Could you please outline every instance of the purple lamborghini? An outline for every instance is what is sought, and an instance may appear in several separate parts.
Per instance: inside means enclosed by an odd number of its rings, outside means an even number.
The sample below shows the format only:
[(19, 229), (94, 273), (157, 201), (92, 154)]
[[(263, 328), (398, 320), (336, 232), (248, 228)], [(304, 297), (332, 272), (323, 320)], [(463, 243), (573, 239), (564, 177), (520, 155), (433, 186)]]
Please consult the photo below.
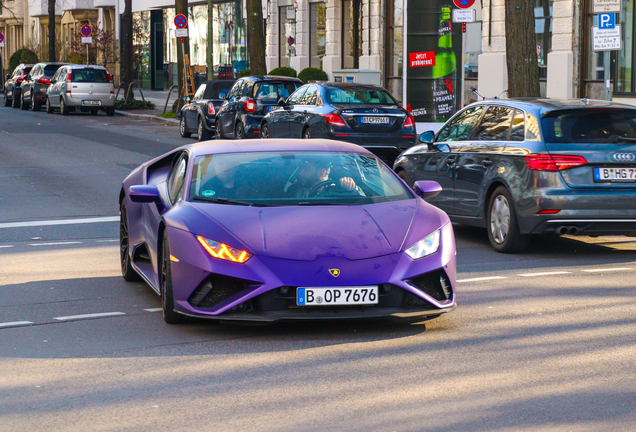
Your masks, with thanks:
[(419, 321), (436, 317), (455, 308), (456, 253), (453, 230), (447, 214), (421, 199), (437, 195), (441, 189), (436, 182), (416, 182), (413, 190), (372, 153), (356, 145), (330, 140), (269, 140), (215, 141), (183, 146), (138, 167), (124, 180), (119, 199), (121, 212), (120, 235), (122, 276), (128, 281), (143, 279), (161, 296), (165, 322), (180, 323), (186, 315), (222, 320), (270, 322), (280, 320), (386, 318)]

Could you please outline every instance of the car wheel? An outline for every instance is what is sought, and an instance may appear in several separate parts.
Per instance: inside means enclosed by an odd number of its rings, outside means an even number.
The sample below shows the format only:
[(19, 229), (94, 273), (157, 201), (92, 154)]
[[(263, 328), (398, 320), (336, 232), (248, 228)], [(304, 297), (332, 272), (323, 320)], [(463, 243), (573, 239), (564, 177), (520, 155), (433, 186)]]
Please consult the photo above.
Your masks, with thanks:
[(303, 134), (302, 138), (305, 139), (310, 139), (311, 137), (311, 131), (309, 127), (306, 127), (304, 131), (303, 130)]
[(236, 123), (235, 129), (234, 138), (239, 140), (244, 138), (244, 127), (241, 121), (240, 121)]
[(398, 175), (405, 183), (411, 187), (412, 187), (412, 185), (405, 170), (401, 169), (397, 172)]
[(52, 107), (51, 106), (48, 98), (47, 97), (46, 104), (46, 112), (50, 114), (54, 113), (54, 108)]
[(6, 94), (5, 93), (4, 100), (4, 106), (6, 107), (10, 107), (11, 105), (12, 100), (6, 96)]
[(506, 253), (520, 252), (526, 249), (529, 243), (529, 235), (522, 235), (520, 232), (512, 198), (509, 192), (504, 186), (500, 186), (495, 190), (490, 199), (486, 215), (487, 219), (487, 228), (489, 240), (492, 246), (497, 252)]
[(126, 281), (138, 281), (142, 279), (137, 272), (132, 268), (131, 262), (129, 244), (129, 237), (127, 213), (126, 205), (123, 201), (120, 210), (120, 259), (122, 275)]
[(191, 135), (191, 133), (186, 131), (185, 115), (182, 113), (179, 126), (180, 136), (183, 138), (189, 138)]
[(174, 311), (174, 301), (172, 281), (170, 252), (169, 241), (167, 236), (167, 232), (164, 231), (161, 264), (160, 282), (161, 286), (162, 300), (163, 316), (166, 323), (171, 324), (177, 324), (184, 321), (184, 316)]
[(62, 97), (60, 100), (60, 109), (61, 115), (69, 115), (70, 111), (63, 99)]
[(106, 110), (106, 112), (107, 116), (111, 117), (115, 115), (115, 107), (108, 107)]
[(263, 123), (263, 124), (261, 127), (261, 138), (265, 139), (269, 139), (270, 137), (270, 132), (267, 123)]
[(205, 128), (204, 124), (204, 120), (201, 118), (199, 118), (198, 125), (198, 140), (201, 141), (206, 141), (211, 139), (211, 136), (209, 131)]
[(221, 126), (219, 120), (215, 120), (215, 139), (221, 140), (223, 138), (221, 130)]
[(19, 106), (20, 110), (27, 110), (29, 108), (27, 104), (25, 103), (24, 98), (25, 97), (20, 97), (20, 104)]
[(32, 93), (31, 99), (31, 103), (30, 108), (32, 111), (40, 111), (41, 109), (41, 104), (37, 103), (35, 99), (35, 97)]
[(20, 104), (20, 95), (15, 93), (17, 92), (14, 89), (12, 100), (12, 107), (15, 108), (19, 108)]
[(90, 114), (94, 116), (95, 115), (97, 115), (99, 110), (97, 109), (91, 109), (90, 112)]

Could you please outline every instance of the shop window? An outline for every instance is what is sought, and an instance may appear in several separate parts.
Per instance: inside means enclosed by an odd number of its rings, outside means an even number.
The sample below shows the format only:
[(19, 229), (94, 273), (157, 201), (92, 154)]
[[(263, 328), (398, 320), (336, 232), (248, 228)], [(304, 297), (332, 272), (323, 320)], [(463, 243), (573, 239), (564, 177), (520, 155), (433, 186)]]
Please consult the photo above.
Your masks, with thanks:
[(310, 3), (310, 67), (313, 67), (322, 69), (322, 60), (326, 53), (325, 49), (326, 41), (326, 3)]
[(343, 0), (342, 5), (342, 41), (343, 51), (341, 59), (341, 67), (346, 69), (359, 68), (359, 58), (362, 53), (362, 45), (363, 13), (361, 0)]
[(279, 65), (290, 67), (290, 58), (296, 55), (296, 9), (292, 6), (283, 6), (279, 8), (279, 26), (280, 24), (279, 33), (280, 37), (279, 44)]
[(536, 45), (539, 74), (540, 79), (547, 79), (547, 58), (548, 54), (551, 50), (552, 28), (552, 12), (553, 8), (552, 4), (552, 0), (535, 0), (534, 2)]

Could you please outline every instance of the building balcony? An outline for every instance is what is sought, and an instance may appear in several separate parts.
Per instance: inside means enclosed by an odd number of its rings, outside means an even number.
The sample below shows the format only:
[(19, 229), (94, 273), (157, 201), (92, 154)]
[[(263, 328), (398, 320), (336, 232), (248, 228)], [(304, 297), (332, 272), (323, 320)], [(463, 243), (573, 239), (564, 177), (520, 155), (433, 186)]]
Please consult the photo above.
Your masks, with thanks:
[(95, 8), (115, 8), (116, 6), (116, 0), (93, 0), (93, 4)]
[[(29, 6), (29, 10), (30, 16), (35, 17), (39, 17), (48, 16), (48, 0), (30, 0), (28, 4)], [(56, 3), (55, 13), (57, 16), (61, 16), (63, 12), (57, 1)]]
[(93, 0), (65, 0), (62, 5), (61, 9), (64, 11), (89, 10), (95, 9), (94, 2)]

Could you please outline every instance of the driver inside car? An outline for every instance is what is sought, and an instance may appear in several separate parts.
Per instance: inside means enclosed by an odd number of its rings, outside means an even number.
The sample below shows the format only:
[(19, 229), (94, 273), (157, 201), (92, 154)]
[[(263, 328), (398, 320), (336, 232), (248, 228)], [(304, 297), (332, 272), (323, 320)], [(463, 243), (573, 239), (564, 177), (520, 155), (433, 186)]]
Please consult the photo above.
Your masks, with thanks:
[(285, 184), (284, 191), (287, 196), (298, 198), (305, 198), (319, 195), (328, 188), (338, 186), (340, 190), (347, 191), (354, 191), (358, 188), (355, 182), (351, 177), (343, 177), (338, 180), (329, 178), (331, 170), (331, 165), (328, 159), (319, 157), (315, 157), (303, 161), (287, 183)]

